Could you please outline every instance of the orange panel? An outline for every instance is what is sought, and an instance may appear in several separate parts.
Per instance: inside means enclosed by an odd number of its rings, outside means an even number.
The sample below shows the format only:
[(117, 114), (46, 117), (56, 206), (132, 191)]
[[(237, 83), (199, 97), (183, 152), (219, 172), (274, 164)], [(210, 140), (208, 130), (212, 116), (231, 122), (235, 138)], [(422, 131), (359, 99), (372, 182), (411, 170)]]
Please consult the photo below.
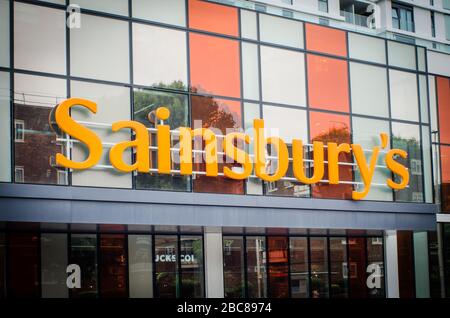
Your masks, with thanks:
[(437, 85), (437, 95), (438, 99), (439, 119), (440, 141), (442, 143), (450, 143), (450, 124), (449, 126), (450, 120), (450, 79), (442, 77), (436, 77)]
[(190, 39), (190, 63), (191, 91), (196, 92), (207, 93), (221, 96), (240, 97), (240, 68), (239, 45), (238, 41), (230, 40), (217, 37), (191, 33), (189, 37)]
[(441, 165), (442, 173), (441, 190), (442, 204), (442, 208), (443, 212), (450, 212), (450, 146), (440, 146)]
[[(346, 115), (340, 115), (321, 112), (310, 112), (310, 137), (311, 141), (335, 142), (339, 144), (342, 143), (348, 143), (351, 141), (350, 134), (350, 118)], [(319, 183), (312, 186), (312, 197), (317, 198), (342, 199), (351, 199), (352, 185), (345, 184), (331, 185), (327, 183)], [(353, 181), (353, 175), (351, 166), (341, 166), (339, 168), (339, 179), (343, 181)], [(339, 158), (339, 162), (352, 162), (351, 154), (340, 153)], [(328, 167), (325, 163), (325, 174), (323, 179), (328, 180)], [(325, 149), (325, 158), (327, 158), (327, 152)]]
[(316, 108), (330, 110), (334, 111), (349, 112), (348, 74), (347, 61), (307, 54), (307, 61), (309, 105), (312, 108)]
[(238, 12), (236, 8), (215, 4), (197, 0), (189, 0), (189, 27), (195, 29), (203, 30), (233, 36), (239, 36), (238, 25)]
[(320, 52), (335, 55), (346, 57), (347, 55), (346, 35), (345, 31), (339, 30), (317, 25), (311, 24), (306, 24), (306, 46), (307, 50), (317, 51)]

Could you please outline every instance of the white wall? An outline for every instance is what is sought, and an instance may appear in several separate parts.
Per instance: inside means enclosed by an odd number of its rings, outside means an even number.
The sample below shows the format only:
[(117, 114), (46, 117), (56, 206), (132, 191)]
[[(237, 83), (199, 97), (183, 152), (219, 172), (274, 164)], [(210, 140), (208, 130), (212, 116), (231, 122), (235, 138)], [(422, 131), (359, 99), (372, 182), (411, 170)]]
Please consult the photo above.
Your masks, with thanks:
[(443, 75), (449, 77), (450, 77), (450, 54), (440, 53), (433, 51), (428, 50), (428, 55), (427, 53), (428, 61), (428, 72), (434, 74)]
[(205, 276), (206, 298), (224, 298), (223, 270), (223, 262), (222, 239), (222, 232), (220, 227), (206, 227), (204, 230), (205, 268), (206, 274)]

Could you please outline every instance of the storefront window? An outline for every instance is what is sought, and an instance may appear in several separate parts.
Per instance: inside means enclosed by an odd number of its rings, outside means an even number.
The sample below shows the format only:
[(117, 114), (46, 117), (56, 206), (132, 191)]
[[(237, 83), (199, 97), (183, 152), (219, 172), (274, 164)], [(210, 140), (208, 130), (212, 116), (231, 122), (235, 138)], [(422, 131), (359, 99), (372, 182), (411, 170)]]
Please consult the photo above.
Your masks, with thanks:
[(68, 298), (68, 289), (66, 284), (67, 276), (66, 270), (68, 263), (67, 234), (49, 233), (43, 233), (41, 236), (41, 270), (42, 298)]
[(288, 250), (288, 237), (268, 237), (268, 285), (270, 286), (269, 293), (269, 298), (289, 298), (289, 270), (288, 261), (289, 257)]
[(128, 297), (127, 286), (127, 259), (125, 247), (126, 243), (125, 235), (121, 234), (100, 234), (100, 275), (101, 273), (100, 282), (100, 293), (101, 297), (109, 298), (124, 297)]
[(203, 249), (203, 242), (201, 236), (180, 236), (180, 250), (181, 256), (180, 260), (181, 266), (181, 275), (182, 297), (185, 298), (200, 298), (204, 297), (204, 288)]
[(348, 298), (348, 272), (346, 271), (347, 259), (347, 241), (345, 237), (332, 237), (329, 239), (330, 257), (330, 278), (331, 282), (330, 289), (330, 293), (332, 298)]
[(400, 298), (415, 298), (415, 284), (414, 261), (414, 247), (413, 240), (412, 231), (397, 231), (397, 240), (398, 264), (399, 288)]
[(267, 297), (267, 285), (266, 262), (266, 237), (246, 237), (247, 259), (247, 285), (248, 293), (247, 297), (252, 298), (263, 298)]
[(93, 298), (97, 297), (98, 276), (97, 255), (97, 234), (72, 234), (70, 240), (71, 245), (70, 250), (70, 264), (77, 264), (81, 269), (81, 288), (75, 288), (70, 290), (70, 296), (74, 298)]
[(179, 284), (178, 240), (178, 236), (158, 235), (155, 238), (155, 296), (161, 298), (173, 298), (180, 297), (181, 292)]
[(128, 240), (129, 278), (129, 296), (132, 298), (149, 298), (153, 297), (153, 269), (152, 246), (152, 235), (128, 235)]
[(310, 251), (311, 259), (310, 263), (311, 269), (310, 275), (311, 285), (311, 294), (312, 298), (325, 298), (329, 297), (329, 280), (328, 261), (328, 257), (327, 238), (323, 237), (310, 237)]
[(372, 275), (373, 279), (368, 279), (371, 285), (367, 286), (368, 290), (368, 296), (371, 298), (385, 298), (385, 277), (384, 258), (383, 237), (367, 237), (367, 267), (368, 271), (368, 275)]
[(291, 297), (296, 298), (308, 298), (310, 289), (309, 286), (309, 270), (308, 241), (306, 237), (290, 237), (290, 271)]
[(224, 297), (229, 298), (241, 298), (245, 297), (245, 283), (244, 246), (244, 237), (223, 236), (223, 251), (224, 273)]

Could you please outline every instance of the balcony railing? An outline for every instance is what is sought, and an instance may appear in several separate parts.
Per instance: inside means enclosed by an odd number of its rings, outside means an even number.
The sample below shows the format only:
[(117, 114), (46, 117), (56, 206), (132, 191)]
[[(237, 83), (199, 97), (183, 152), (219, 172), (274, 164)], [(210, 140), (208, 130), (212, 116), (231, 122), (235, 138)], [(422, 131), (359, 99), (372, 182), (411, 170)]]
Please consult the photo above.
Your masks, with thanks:
[(366, 16), (360, 15), (350, 12), (341, 10), (340, 13), (340, 15), (344, 17), (346, 22), (349, 23), (360, 26), (365, 27), (369, 27), (368, 21), (368, 17)]

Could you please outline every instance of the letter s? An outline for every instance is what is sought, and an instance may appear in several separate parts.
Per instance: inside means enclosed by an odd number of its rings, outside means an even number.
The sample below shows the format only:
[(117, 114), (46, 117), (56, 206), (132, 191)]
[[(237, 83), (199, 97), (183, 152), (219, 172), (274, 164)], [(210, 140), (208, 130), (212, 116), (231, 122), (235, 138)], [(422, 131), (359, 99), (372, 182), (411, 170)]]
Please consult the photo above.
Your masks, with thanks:
[(390, 178), (387, 180), (387, 184), (391, 189), (399, 190), (404, 189), (408, 185), (409, 181), (409, 175), (408, 168), (398, 162), (394, 160), (394, 155), (398, 155), (403, 158), (406, 159), (408, 155), (406, 151), (399, 149), (392, 149), (387, 153), (385, 158), (386, 166), (394, 173), (400, 176), (402, 180), (399, 184), (395, 182)]
[(101, 157), (102, 153), (102, 144), (100, 139), (94, 132), (79, 124), (70, 117), (70, 108), (77, 105), (88, 108), (91, 112), (96, 113), (97, 111), (97, 104), (89, 100), (77, 98), (71, 98), (66, 100), (57, 106), (55, 114), (56, 122), (62, 131), (86, 144), (89, 150), (89, 154), (85, 161), (81, 162), (74, 162), (58, 152), (56, 156), (56, 161), (57, 165), (73, 169), (87, 169), (97, 164)]

